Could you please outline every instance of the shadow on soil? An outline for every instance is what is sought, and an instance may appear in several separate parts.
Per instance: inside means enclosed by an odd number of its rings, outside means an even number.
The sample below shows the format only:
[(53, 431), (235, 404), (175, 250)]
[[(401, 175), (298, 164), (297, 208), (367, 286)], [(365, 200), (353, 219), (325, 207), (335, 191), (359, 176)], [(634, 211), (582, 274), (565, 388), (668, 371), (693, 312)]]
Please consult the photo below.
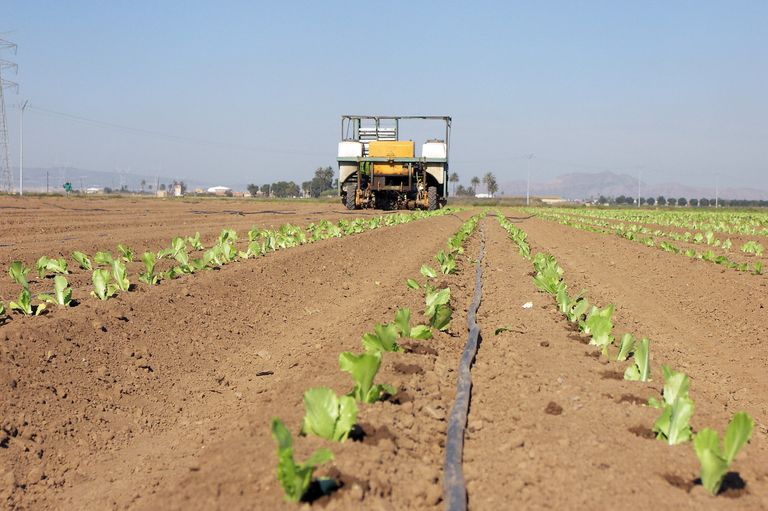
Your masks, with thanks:
[[(718, 495), (728, 498), (738, 498), (744, 495), (748, 492), (746, 483), (737, 472), (728, 472), (724, 478), (720, 489)], [(664, 474), (662, 477), (671, 485), (679, 489), (681, 489), (689, 493), (694, 487), (702, 484), (701, 479), (689, 480), (674, 474)]]

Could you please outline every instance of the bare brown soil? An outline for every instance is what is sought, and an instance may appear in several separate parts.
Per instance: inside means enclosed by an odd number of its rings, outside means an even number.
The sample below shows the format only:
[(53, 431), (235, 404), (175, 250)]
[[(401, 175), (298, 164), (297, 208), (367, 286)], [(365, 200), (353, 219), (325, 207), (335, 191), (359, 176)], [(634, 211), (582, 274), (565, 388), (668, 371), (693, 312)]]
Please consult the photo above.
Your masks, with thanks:
[[(470, 214), (465, 212), (298, 247), (135, 290), (104, 302), (87, 299), (75, 308), (36, 318), (16, 316), (0, 328), (0, 502), (9, 509), (295, 509), (284, 501), (275, 474), (275, 447), (268, 429), (273, 416), (281, 417), (295, 435), (303, 415), (302, 394), (309, 386), (328, 385), (340, 394), (351, 389), (351, 379), (337, 368), (340, 351), (360, 351), (360, 337), (377, 322), (391, 321), (397, 307), (409, 307), (420, 320), (423, 295), (404, 286)], [(562, 320), (551, 298), (535, 290), (527, 263), (493, 217), (485, 221), (484, 293), (478, 318), (483, 335), (475, 365), (465, 455), (470, 509), (645, 509), (670, 505), (685, 509), (768, 509), (768, 389), (761, 340), (768, 338), (766, 281), (609, 236), (580, 231), (537, 219), (521, 220), (533, 249), (552, 252), (564, 268), (571, 291), (586, 289), (591, 302), (617, 304), (615, 333), (627, 331), (650, 337), (653, 381), (645, 384), (621, 380), (625, 363), (607, 362)], [(338, 478), (343, 487), (310, 505), (321, 509), (433, 509), (441, 506), (444, 432), (455, 389), (455, 369), (466, 338), (466, 311), (474, 286), (473, 262), (479, 247), (474, 235), (459, 263), (460, 273), (438, 279), (452, 288), (454, 315), (450, 330), (429, 341), (408, 341), (406, 353), (386, 354), (377, 381), (394, 384), (399, 392), (386, 402), (361, 406), (357, 439), (334, 445), (313, 437), (295, 439), (298, 460), (322, 446), (331, 448), (336, 458), (317, 473)], [(34, 236), (0, 218), (0, 228), (14, 246), (0, 248), (3, 264), (22, 255), (30, 265), (38, 255), (112, 248), (122, 241), (137, 250), (158, 249), (175, 235), (199, 232), (210, 240), (224, 227), (246, 228), (340, 218), (348, 212), (335, 205), (261, 204), (245, 202), (95, 201), (89, 204), (117, 215), (147, 207), (152, 212), (137, 225), (89, 227), (76, 213), (56, 230)], [(698, 464), (690, 444), (669, 448), (649, 432), (658, 412), (643, 404), (660, 390), (663, 362), (689, 374), (696, 407), (694, 429), (710, 426), (722, 431), (733, 412), (746, 409), (757, 421), (752, 441), (737, 458), (724, 494), (713, 499), (696, 482)], [(31, 231), (45, 228), (45, 221), (33, 220)], [(229, 214), (231, 208), (254, 214)]]

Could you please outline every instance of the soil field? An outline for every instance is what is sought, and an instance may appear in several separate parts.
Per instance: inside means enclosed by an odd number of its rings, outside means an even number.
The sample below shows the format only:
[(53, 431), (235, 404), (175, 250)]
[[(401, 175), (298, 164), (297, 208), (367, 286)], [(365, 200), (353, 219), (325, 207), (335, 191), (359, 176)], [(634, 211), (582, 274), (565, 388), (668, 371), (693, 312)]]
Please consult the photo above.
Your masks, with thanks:
[[(451, 289), (451, 326), (428, 341), (403, 341), (404, 353), (386, 353), (376, 381), (394, 385), (397, 393), (376, 404), (361, 404), (355, 436), (341, 444), (297, 435), (304, 413), (301, 396), (310, 387), (327, 386), (340, 394), (349, 391), (353, 380), (337, 366), (340, 351), (361, 351), (360, 338), (376, 324), (391, 321), (397, 308), (407, 307), (423, 322), (424, 294), (405, 286), (425, 262), (437, 267), (434, 256), (477, 209), (315, 242), (148, 286), (141, 285), (106, 301), (85, 298), (77, 307), (38, 317), (13, 316), (0, 327), (0, 489), (3, 506), (13, 509), (441, 509), (446, 419), (454, 400), (457, 364), (466, 340), (466, 313), (474, 288), (474, 264), (484, 231), (483, 296), (478, 315), (482, 338), (472, 372), (473, 388), (465, 440), (464, 467), (470, 509), (585, 509), (675, 507), (686, 509), (768, 509), (768, 357), (760, 345), (768, 336), (766, 280), (609, 236), (582, 231), (504, 210), (527, 235), (532, 250), (555, 254), (571, 290), (584, 290), (592, 303), (616, 305), (614, 335), (627, 331), (651, 338), (651, 382), (623, 381), (625, 363), (609, 362), (562, 318), (553, 299), (535, 288), (531, 268), (493, 216), (484, 219), (466, 244), (455, 275), (439, 275), (434, 284)], [(111, 249), (123, 242), (138, 251), (162, 249), (173, 236), (195, 234), (211, 241), (225, 226), (244, 232), (254, 224), (264, 227), (366, 216), (331, 204), (258, 203), (246, 201), (60, 200), (0, 198), (0, 260), (3, 266), (21, 256), (30, 266), (38, 256)], [(696, 481), (699, 465), (690, 443), (669, 447), (649, 433), (659, 412), (644, 404), (662, 389), (662, 363), (690, 375), (694, 432), (708, 425), (722, 432), (734, 411), (747, 410), (757, 423), (751, 441), (736, 459), (723, 494), (712, 498)], [(343, 484), (336, 492), (299, 505), (286, 503), (276, 476), (275, 445), (269, 430), (272, 417), (280, 417), (294, 435), (296, 456), (301, 461), (319, 447), (330, 447), (335, 457), (316, 472)], [(5, 276), (0, 291), (6, 300), (15, 285)]]

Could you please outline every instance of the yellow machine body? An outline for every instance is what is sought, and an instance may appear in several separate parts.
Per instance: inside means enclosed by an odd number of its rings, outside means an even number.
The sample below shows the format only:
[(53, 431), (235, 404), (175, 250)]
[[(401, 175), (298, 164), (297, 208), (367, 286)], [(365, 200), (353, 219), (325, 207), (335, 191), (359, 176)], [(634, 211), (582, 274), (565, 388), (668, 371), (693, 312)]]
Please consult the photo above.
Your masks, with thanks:
[[(413, 158), (415, 153), (414, 141), (370, 141), (368, 148), (368, 156), (376, 158)], [(408, 175), (408, 166), (396, 163), (374, 163), (373, 168), (374, 175)]]

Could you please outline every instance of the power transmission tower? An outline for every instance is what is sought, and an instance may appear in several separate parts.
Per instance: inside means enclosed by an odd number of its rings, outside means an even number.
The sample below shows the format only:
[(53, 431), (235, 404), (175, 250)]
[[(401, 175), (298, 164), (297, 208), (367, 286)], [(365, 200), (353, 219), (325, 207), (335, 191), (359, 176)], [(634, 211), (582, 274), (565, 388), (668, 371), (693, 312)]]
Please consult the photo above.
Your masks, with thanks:
[[(7, 123), (4, 93), (4, 89), (9, 88), (15, 88), (18, 92), (18, 84), (9, 80), (3, 78), (2, 73), (4, 69), (10, 69), (17, 70), (17, 65), (10, 61), (0, 59), (0, 190), (9, 193), (13, 193), (13, 177), (10, 166), (10, 159)], [(5, 50), (16, 52), (17, 44), (0, 38), (0, 51)]]

